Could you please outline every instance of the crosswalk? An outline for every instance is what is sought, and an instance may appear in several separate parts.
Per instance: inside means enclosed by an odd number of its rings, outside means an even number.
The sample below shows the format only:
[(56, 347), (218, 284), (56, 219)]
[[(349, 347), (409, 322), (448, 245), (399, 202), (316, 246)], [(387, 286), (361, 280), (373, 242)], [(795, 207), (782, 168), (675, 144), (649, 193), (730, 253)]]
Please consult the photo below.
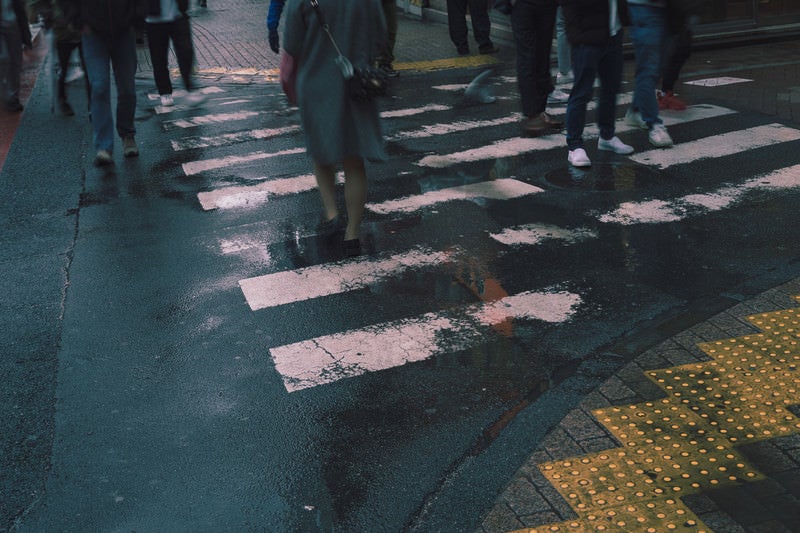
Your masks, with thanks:
[[(426, 143), (449, 148), (431, 153), (409, 150), (388, 166), (397, 175), (386, 177), (379, 196), (367, 203), (368, 218), (398, 221), (462, 202), (471, 202), (477, 210), (510, 202), (534, 202), (538, 196), (559, 194), (534, 175), (492, 176), (424, 189), (421, 185), (408, 195), (408, 177), (442, 171), (457, 175), (463, 170), (505, 159), (550, 161), (566, 167), (564, 134), (558, 133), (535, 138), (520, 137), (515, 127), (521, 116), (514, 111), (514, 78), (506, 77), (497, 82), (511, 105), (481, 108), (472, 116), (456, 113), (461, 85), (435, 86), (418, 105), (405, 106), (402, 98), (386, 103), (381, 115), (389, 144)], [(467, 301), (440, 309), (421, 309), (418, 315), (374, 323), (365, 315), (362, 326), (327, 335), (284, 339), (263, 348), (290, 393), (463, 350), (514, 331), (498, 324), (518, 323), (558, 325), (579, 319), (586, 297), (565, 278), (562, 283), (516, 291), (476, 292), (477, 303)], [(210, 218), (224, 212), (234, 216), (246, 208), (268, 208), (270, 202), (288, 200), (315, 191), (315, 179), (308, 171), (300, 126), (277, 112), (276, 87), (266, 87), (264, 99), (238, 97), (234, 87), (205, 88), (210, 98), (203, 108), (156, 109), (183, 176), (208, 177), (213, 186), (196, 194), (198, 203)], [(800, 164), (749, 175), (732, 175), (713, 185), (700, 185), (681, 197), (657, 197), (658, 191), (630, 191), (613, 206), (589, 206), (573, 228), (560, 226), (535, 218), (503, 227), (483, 227), (484, 243), (493, 243), (497, 253), (512, 254), (528, 248), (547, 245), (575, 247), (599, 239), (600, 228), (673, 223), (738, 206), (753, 194), (800, 190)], [(255, 272), (239, 281), (240, 290), (252, 313), (268, 313), (290, 304), (346, 295), (374, 284), (390, 283), (412, 272), (438, 271), (451, 274), (478, 252), (453, 237), (448, 244), (422, 242), (408, 248), (380, 250), (371, 255), (272, 272)], [(757, 154), (787, 145), (800, 147), (800, 130), (777, 123), (720, 119), (737, 117), (737, 110), (701, 102), (682, 112), (664, 112), (665, 125), (685, 128), (673, 149), (644, 149), (620, 160), (658, 172), (747, 153)], [(220, 173), (236, 176), (243, 168), (269, 166), (273, 173), (227, 185), (213, 178)], [(617, 133), (645, 139), (647, 134), (618, 119)], [(244, 239), (220, 239), (220, 248), (235, 254)], [(588, 124), (584, 138), (596, 139), (599, 134), (596, 124)], [(632, 96), (625, 92), (618, 102), (621, 117)], [(387, 193), (392, 183), (403, 181), (399, 194)], [(564, 106), (552, 109), (553, 115), (564, 115)], [(273, 238), (288, 240), (297, 236), (279, 234)]]

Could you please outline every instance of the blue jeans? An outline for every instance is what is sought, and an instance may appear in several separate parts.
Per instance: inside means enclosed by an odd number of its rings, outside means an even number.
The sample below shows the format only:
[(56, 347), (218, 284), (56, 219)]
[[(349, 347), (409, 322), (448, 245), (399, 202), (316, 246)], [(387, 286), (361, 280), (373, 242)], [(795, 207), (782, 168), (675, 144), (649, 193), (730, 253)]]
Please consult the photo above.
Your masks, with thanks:
[(550, 4), (540, 5), (529, 0), (517, 0), (511, 14), (511, 22), (516, 48), (516, 62), (518, 83), (522, 113), (527, 117), (534, 117), (545, 111), (547, 96), (554, 89), (550, 69), (550, 59), (557, 6), (554, 2)]
[(632, 108), (640, 112), (643, 119), (651, 128), (653, 124), (662, 122), (659, 116), (659, 110), (655, 91), (661, 72), (661, 65), (666, 35), (666, 22), (665, 9), (647, 6), (628, 4), (631, 21), (630, 35), (635, 53), (635, 85)]
[(566, 116), (567, 144), (570, 151), (583, 147), (582, 133), (585, 125), (587, 105), (592, 98), (594, 82), (596, 77), (600, 79), (600, 93), (596, 115), (601, 137), (608, 140), (615, 135), (616, 98), (620, 88), (623, 69), (622, 30), (604, 46), (576, 45), (572, 46), (572, 66), (575, 79), (567, 105)]
[(96, 150), (106, 150), (112, 153), (114, 142), (113, 136), (114, 126), (111, 111), (110, 69), (112, 65), (117, 89), (116, 130), (120, 137), (133, 136), (135, 132), (134, 120), (136, 104), (135, 75), (137, 64), (135, 34), (132, 28), (126, 34), (109, 38), (92, 33), (83, 35), (82, 42), (88, 77), (91, 87), (91, 100), (90, 104), (92, 119), (94, 144)]

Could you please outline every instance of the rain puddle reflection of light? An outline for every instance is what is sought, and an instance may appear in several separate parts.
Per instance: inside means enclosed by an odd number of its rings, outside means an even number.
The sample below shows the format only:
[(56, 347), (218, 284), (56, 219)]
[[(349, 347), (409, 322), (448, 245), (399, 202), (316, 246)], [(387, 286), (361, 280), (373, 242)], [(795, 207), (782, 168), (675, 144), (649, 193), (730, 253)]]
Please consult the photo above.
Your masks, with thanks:
[(659, 176), (658, 172), (645, 166), (631, 163), (626, 161), (622, 162), (601, 162), (593, 162), (592, 166), (585, 169), (577, 168), (570, 165), (551, 171), (545, 175), (545, 179), (548, 183), (563, 189), (590, 191), (625, 191), (643, 188), (647, 183), (652, 182)]

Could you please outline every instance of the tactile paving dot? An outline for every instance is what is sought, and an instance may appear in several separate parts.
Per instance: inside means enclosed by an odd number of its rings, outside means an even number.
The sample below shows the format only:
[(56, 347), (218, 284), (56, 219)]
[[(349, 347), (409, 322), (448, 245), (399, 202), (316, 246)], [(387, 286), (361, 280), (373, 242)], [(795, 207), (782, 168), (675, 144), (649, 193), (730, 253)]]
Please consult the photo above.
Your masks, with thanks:
[(565, 531), (631, 533), (629, 532), (658, 533), (674, 531), (679, 532), (712, 533), (709, 528), (677, 498), (664, 498), (641, 503), (624, 505), (595, 512), (586, 513), (577, 519), (538, 527), (518, 530), (511, 533), (556, 533)]
[(628, 452), (628, 459), (641, 468), (641, 473), (655, 481), (657, 486), (672, 494), (685, 494), (741, 482), (764, 479), (763, 475), (746, 462), (724, 435), (684, 405), (668, 398), (662, 400), (623, 407), (614, 407), (596, 410), (592, 413), (618, 438)]
[(550, 462), (540, 465), (540, 470), (576, 512), (580, 513), (613, 506), (617, 506), (635, 501), (663, 497), (667, 492), (664, 488), (658, 485), (655, 479), (646, 475), (644, 471), (625, 450), (615, 449), (574, 458), (570, 460)]
[(747, 370), (729, 370), (717, 361), (647, 372), (648, 376), (669, 394), (686, 405), (709, 425), (735, 443), (788, 435), (800, 431), (800, 420), (784, 407), (797, 402), (797, 376), (790, 371), (763, 368), (755, 372)]

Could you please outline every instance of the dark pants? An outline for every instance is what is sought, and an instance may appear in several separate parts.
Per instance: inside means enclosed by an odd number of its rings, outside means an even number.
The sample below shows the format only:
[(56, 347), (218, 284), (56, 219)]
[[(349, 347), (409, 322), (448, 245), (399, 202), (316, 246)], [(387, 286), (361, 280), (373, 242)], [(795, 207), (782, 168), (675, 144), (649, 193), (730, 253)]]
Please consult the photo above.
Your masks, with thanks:
[(523, 115), (530, 117), (536, 116), (545, 110), (548, 95), (554, 88), (550, 71), (550, 59), (557, 6), (555, 2), (546, 4), (531, 2), (527, 0), (518, 0), (514, 6), (511, 15), (511, 22), (516, 48), (516, 56), (517, 76)]
[(467, 8), (469, 8), (472, 23), (473, 35), (481, 50), (490, 48), (493, 44), (490, 38), (490, 23), (487, 0), (447, 0), (448, 22), (450, 39), (459, 50), (468, 50), (468, 37), (466, 19)]
[(8, 105), (14, 104), (19, 102), (20, 79), (22, 68), (22, 39), (20, 31), (16, 21), (10, 22), (4, 22), (0, 21), (0, 38), (3, 42), (0, 47), (4, 52), (4, 57), (0, 57), (0, 100)]
[(84, 58), (82, 46), (80, 41), (58, 41), (56, 46), (59, 63), (59, 73), (57, 83), (57, 94), (59, 100), (66, 100), (66, 78), (69, 68), (69, 61), (73, 50), (78, 49), (81, 66), (84, 72), (85, 87), (87, 94), (87, 102), (91, 97), (91, 87), (88, 78), (88, 72)]
[(396, 41), (398, 25), (397, 14), (396, 0), (382, 0), (382, 4), (387, 28), (387, 40), (385, 44), (379, 52), (377, 59), (377, 64), (391, 66), (394, 61), (394, 50)]
[(667, 55), (664, 59), (663, 63), (662, 82), (662, 91), (673, 91), (681, 70), (685, 63), (691, 55), (692, 33), (690, 29), (686, 28), (681, 32), (670, 37), (670, 42), (667, 51)]
[(193, 88), (192, 73), (194, 57), (190, 23), (188, 17), (182, 17), (172, 22), (162, 23), (147, 23), (147, 32), (149, 47), (156, 86), (160, 95), (171, 94), (173, 90), (168, 67), (168, 59), (170, 40), (171, 40), (177, 58), (179, 70), (186, 90), (190, 92)]
[(596, 114), (601, 138), (608, 140), (614, 136), (615, 130), (616, 97), (620, 88), (623, 69), (622, 39), (621, 31), (604, 46), (572, 45), (572, 65), (575, 78), (568, 102), (566, 113), (567, 145), (571, 151), (583, 147), (582, 135), (585, 124), (587, 106), (593, 95), (594, 82), (596, 77), (600, 79), (600, 93)]

